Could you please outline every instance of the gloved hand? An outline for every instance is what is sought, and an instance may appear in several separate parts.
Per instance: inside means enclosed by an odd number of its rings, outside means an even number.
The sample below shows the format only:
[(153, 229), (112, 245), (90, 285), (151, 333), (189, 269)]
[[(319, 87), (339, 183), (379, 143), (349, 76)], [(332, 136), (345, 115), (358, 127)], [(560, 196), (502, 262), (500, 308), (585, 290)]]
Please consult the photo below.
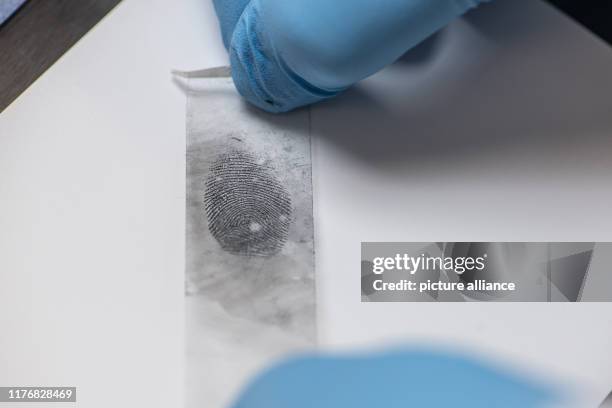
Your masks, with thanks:
[(410, 407), (445, 408), (449, 407), (458, 408), (526, 408), (541, 407), (560, 402), (551, 389), (462, 358), (424, 352), (398, 352), (370, 357), (315, 357), (298, 359), (279, 365), (255, 379), (232, 406), (232, 408), (404, 408)]
[(360, 80), (378, 71), (394, 61), (407, 51), (469, 9), (486, 0), (249, 0), (213, 0), (220, 21), (224, 42), (229, 51), (234, 81), (239, 92), (254, 105), (271, 112), (284, 112), (333, 96)]

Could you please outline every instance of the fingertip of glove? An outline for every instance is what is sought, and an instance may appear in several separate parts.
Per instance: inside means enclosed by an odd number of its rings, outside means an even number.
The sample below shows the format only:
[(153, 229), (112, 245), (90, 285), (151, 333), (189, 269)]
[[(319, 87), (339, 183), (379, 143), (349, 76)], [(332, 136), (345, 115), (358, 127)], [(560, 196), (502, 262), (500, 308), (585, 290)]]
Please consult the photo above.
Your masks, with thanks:
[(341, 90), (328, 91), (311, 85), (292, 71), (275, 52), (268, 34), (257, 25), (260, 20), (257, 10), (250, 4), (243, 14), (234, 31), (229, 48), (230, 60), (233, 80), (238, 91), (247, 101), (261, 109), (271, 113), (284, 113), (337, 95)]
[(272, 97), (264, 94), (254, 83), (253, 74), (250, 67), (245, 65), (243, 61), (238, 56), (236, 50), (232, 47), (230, 47), (230, 59), (231, 71), (234, 84), (238, 92), (246, 101), (267, 112), (272, 113), (282, 113), (291, 110), (286, 107), (284, 109), (272, 99)]

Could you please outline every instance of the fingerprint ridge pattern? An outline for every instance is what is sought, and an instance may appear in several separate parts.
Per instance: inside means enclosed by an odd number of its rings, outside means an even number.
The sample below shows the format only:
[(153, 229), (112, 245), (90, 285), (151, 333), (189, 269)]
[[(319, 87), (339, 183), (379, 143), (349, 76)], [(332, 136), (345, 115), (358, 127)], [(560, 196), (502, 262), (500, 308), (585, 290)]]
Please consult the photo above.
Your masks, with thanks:
[(279, 253), (287, 240), (292, 217), (292, 205), (289, 193), (274, 174), (271, 166), (251, 153), (243, 150), (232, 150), (221, 154), (212, 162), (205, 182), (204, 203), (204, 210), (207, 218), (209, 231), (224, 250), (235, 255), (269, 257)]

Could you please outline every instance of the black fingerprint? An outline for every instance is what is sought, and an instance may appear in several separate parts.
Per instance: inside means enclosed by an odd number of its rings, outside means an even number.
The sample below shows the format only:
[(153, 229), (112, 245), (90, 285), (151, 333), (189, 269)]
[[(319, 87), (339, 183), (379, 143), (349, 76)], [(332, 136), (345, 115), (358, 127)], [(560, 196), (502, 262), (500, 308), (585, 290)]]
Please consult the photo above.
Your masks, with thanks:
[(236, 255), (253, 256), (270, 256), (279, 252), (287, 240), (291, 218), (291, 199), (285, 188), (272, 173), (272, 168), (260, 161), (252, 154), (239, 150), (235, 150), (218, 156), (212, 164), (205, 185), (204, 206), (208, 221), (208, 227), (211, 233), (225, 251)]

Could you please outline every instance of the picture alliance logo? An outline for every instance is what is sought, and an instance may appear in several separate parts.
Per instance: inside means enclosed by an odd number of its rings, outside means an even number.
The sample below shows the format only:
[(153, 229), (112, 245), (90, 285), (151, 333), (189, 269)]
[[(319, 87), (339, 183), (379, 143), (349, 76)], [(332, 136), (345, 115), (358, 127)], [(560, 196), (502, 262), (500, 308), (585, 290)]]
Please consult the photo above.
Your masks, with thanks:
[(439, 256), (435, 257), (425, 255), (425, 254), (415, 257), (408, 254), (397, 254), (393, 257), (377, 257), (373, 259), (373, 264), (372, 273), (379, 275), (389, 271), (406, 271), (413, 275), (419, 271), (433, 271), (437, 270), (452, 271), (460, 275), (466, 272), (473, 271), (481, 271), (485, 269), (488, 255), (486, 253), (479, 257), (443, 257)]

